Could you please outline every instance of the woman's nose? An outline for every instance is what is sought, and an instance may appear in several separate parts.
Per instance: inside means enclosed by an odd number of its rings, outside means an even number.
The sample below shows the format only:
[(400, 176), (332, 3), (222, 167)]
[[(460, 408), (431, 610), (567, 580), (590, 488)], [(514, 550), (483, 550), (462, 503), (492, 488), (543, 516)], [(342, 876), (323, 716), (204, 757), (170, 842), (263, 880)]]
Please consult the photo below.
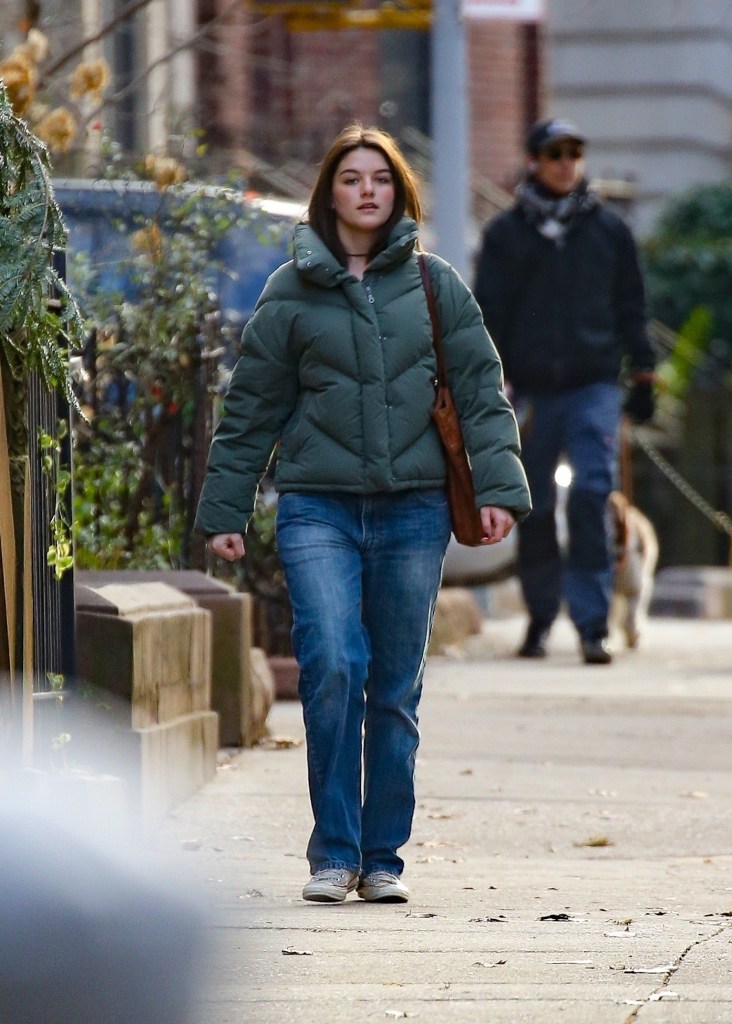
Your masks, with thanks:
[(373, 184), (370, 178), (364, 178), (362, 182), (362, 192), (365, 194), (373, 194), (374, 189)]

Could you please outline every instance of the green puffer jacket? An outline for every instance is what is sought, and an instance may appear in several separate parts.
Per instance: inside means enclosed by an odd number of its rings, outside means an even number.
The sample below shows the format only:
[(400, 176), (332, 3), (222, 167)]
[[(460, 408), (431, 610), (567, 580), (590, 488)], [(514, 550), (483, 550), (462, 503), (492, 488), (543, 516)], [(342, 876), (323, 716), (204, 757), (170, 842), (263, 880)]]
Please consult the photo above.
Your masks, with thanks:
[[(295, 230), (294, 258), (271, 275), (243, 334), (242, 355), (233, 372), (221, 420), (214, 437), (195, 527), (205, 534), (242, 533), (252, 513), (258, 483), (279, 440), (275, 484), (278, 491), (343, 491), (362, 494), (442, 486), (446, 476), (440, 440), (430, 417), (436, 371), (429, 314), (416, 257), (417, 225), (406, 217), (394, 229), (387, 248), (371, 262), (362, 282), (341, 266), (310, 227), (302, 223)], [(485, 330), (479, 308), (455, 270), (433, 254), (428, 259), (441, 321), (446, 369), (471, 459), (478, 504), (507, 507), (521, 518), (531, 509), (527, 486), (519, 457), (518, 433), (512, 410), (501, 392), (502, 372), (497, 353)]]

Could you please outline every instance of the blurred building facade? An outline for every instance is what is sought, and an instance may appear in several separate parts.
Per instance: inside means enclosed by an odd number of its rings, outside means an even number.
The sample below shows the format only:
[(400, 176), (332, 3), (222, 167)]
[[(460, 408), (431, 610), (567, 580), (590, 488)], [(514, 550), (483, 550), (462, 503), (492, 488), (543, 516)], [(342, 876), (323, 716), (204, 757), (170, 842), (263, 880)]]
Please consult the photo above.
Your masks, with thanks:
[[(314, 164), (342, 124), (354, 118), (383, 126), (405, 140), (412, 155), (428, 160), (430, 125), (430, 32), (426, 29), (293, 30), (282, 15), (260, 12), (236, 0), (11, 0), (0, 4), (0, 60), (5, 59), (31, 26), (45, 32), (52, 46), (45, 66), (55, 68), (48, 85), (56, 103), (66, 87), (74, 63), (63, 57), (76, 49), (76, 60), (104, 57), (111, 69), (111, 82), (97, 123), (126, 153), (165, 152), (172, 138), (193, 127), (203, 130), (207, 144), (207, 170), (219, 173), (238, 165), (247, 174), (268, 174), (270, 191), (306, 191)], [(467, 33), (470, 90), (471, 164), (475, 176), (502, 187), (511, 187), (520, 168), (522, 135), (541, 107), (541, 46), (537, 26), (501, 21), (469, 23)], [(61, 167), (62, 173), (87, 171), (80, 159), (74, 167)], [(79, 51), (80, 41), (99, 35), (103, 35)], [(478, 217), (491, 211), (478, 206)], [(373, 0), (365, 0), (364, 8), (376, 6)]]
[(627, 179), (634, 184), (633, 226), (642, 234), (650, 230), (667, 198), (697, 184), (718, 181), (728, 176), (732, 165), (732, 4), (727, 0), (615, 0), (611, 4), (587, 0), (548, 0), (545, 46), (552, 111), (576, 121), (588, 133), (589, 172), (602, 178)]
[[(77, 56), (106, 58), (113, 78), (99, 122), (127, 153), (167, 150), (171, 139), (194, 127), (203, 130), (208, 145), (205, 169), (220, 173), (235, 165), (251, 176), (261, 172), (267, 190), (306, 193), (314, 165), (329, 140), (347, 120), (357, 118), (390, 128), (427, 167), (431, 87), (429, 30), (329, 30), (295, 30), (276, 12), (277, 0), (260, 10), (236, 0), (5, 0), (0, 6), (0, 61), (34, 24), (49, 36), (49, 67), (107, 26), (115, 27)], [(522, 141), (526, 126), (542, 113), (562, 114), (578, 122), (588, 134), (591, 176), (629, 182), (633, 197), (633, 226), (642, 234), (649, 230), (666, 198), (694, 184), (724, 179), (732, 162), (732, 4), (725, 0), (631, 0), (545, 0), (545, 19), (540, 25), (499, 20), (466, 22), (471, 166), (474, 179), (510, 190), (522, 165)], [(479, 220), (491, 214), (492, 203), (477, 184), (473, 210)], [(70, 74), (72, 63), (61, 63), (48, 82), (52, 94)]]
[[(354, 118), (385, 127), (419, 152), (419, 136), (426, 140), (430, 133), (430, 40), (428, 31), (400, 30), (291, 31), (282, 16), (261, 17), (239, 8), (227, 14), (227, 0), (199, 0), (199, 17), (211, 23), (210, 42), (198, 52), (198, 77), (202, 119), (221, 156), (233, 154), (245, 162), (246, 152), (297, 175), (300, 162), (311, 167), (343, 124)], [(521, 149), (526, 126), (535, 119), (541, 106), (542, 82), (538, 27), (505, 21), (469, 23), (467, 37), (470, 89), (471, 168), (477, 174), (504, 188), (512, 186), (522, 162)], [(235, 49), (228, 42), (235, 36), (239, 42)]]

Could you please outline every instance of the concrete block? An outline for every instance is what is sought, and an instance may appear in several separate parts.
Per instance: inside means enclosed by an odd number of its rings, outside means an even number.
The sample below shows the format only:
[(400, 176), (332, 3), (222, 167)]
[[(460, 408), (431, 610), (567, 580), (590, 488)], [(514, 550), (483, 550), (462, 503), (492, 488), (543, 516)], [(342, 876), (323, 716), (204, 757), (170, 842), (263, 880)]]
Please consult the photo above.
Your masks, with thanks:
[(251, 648), (249, 652), (250, 660), (250, 673), (251, 683), (249, 691), (249, 702), (245, 736), (247, 746), (252, 746), (266, 734), (266, 722), (269, 711), (277, 694), (274, 675), (265, 652), (260, 648)]
[[(219, 742), (221, 746), (251, 746), (264, 727), (264, 721), (258, 723), (257, 716), (261, 712), (254, 709), (256, 701), (252, 691), (255, 684), (252, 674), (251, 659), (252, 629), (251, 618), (252, 600), (251, 595), (237, 592), (232, 588), (217, 581), (211, 580), (220, 590), (194, 594), (197, 603), (211, 613), (212, 625), (212, 680), (211, 707), (219, 713)], [(265, 721), (269, 706), (263, 714)]]
[(457, 587), (444, 587), (438, 594), (432, 634), (428, 652), (432, 654), (440, 653), (446, 648), (458, 645), (468, 637), (481, 632), (483, 617), (475, 597), (469, 589)]
[(191, 599), (163, 583), (148, 582), (131, 584), (109, 584), (94, 588), (77, 588), (77, 612), (76, 617), (78, 674), (85, 680), (130, 701), (132, 727), (138, 728), (174, 719), (180, 715), (209, 708), (211, 687), (210, 644), (210, 615)]
[(165, 815), (215, 776), (218, 745), (218, 717), (214, 711), (190, 713), (171, 721), (135, 730), (133, 736), (139, 747), (139, 809), (143, 828), (150, 828), (159, 822)]
[(97, 701), (72, 692), (69, 732), (79, 754), (89, 754), (89, 761), (97, 770), (113, 772), (126, 780), (140, 822), (147, 829), (214, 775), (218, 745), (218, 715), (210, 709), (211, 685), (211, 614), (177, 590), (154, 580), (77, 588), (77, 664), (81, 680), (94, 685), (108, 697)]
[[(260, 695), (254, 692), (259, 683), (252, 673), (249, 653), (252, 645), (252, 595), (237, 592), (231, 585), (198, 571), (166, 571), (121, 570), (76, 573), (77, 583), (94, 588), (97, 602), (100, 590), (106, 584), (163, 582), (186, 596), (211, 614), (210, 676), (211, 680), (210, 707), (219, 714), (219, 745), (224, 746), (250, 746), (264, 733), (266, 714)], [(174, 708), (171, 695), (165, 694), (166, 707)], [(191, 711), (198, 707), (192, 703)]]
[(650, 607), (650, 615), (711, 619), (720, 620), (732, 619), (732, 567), (716, 566), (680, 566), (661, 569), (655, 577), (653, 598)]
[(268, 659), (269, 667), (274, 678), (274, 688), (277, 699), (295, 700), (299, 699), (299, 679), (300, 671), (295, 657), (269, 655)]

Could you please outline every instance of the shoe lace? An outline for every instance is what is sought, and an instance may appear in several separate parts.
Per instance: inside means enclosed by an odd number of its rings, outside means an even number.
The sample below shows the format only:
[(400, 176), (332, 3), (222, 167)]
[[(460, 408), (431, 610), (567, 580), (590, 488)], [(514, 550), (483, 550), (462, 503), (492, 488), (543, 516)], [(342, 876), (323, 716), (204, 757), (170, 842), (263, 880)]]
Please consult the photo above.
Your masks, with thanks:
[(317, 872), (313, 877), (319, 881), (338, 882), (345, 881), (348, 877), (350, 873), (347, 869), (332, 868), (330, 869), (323, 869)]
[(370, 883), (395, 883), (399, 880), (392, 873), (384, 871), (374, 871), (376, 872), (371, 872), (366, 876), (364, 880)]

